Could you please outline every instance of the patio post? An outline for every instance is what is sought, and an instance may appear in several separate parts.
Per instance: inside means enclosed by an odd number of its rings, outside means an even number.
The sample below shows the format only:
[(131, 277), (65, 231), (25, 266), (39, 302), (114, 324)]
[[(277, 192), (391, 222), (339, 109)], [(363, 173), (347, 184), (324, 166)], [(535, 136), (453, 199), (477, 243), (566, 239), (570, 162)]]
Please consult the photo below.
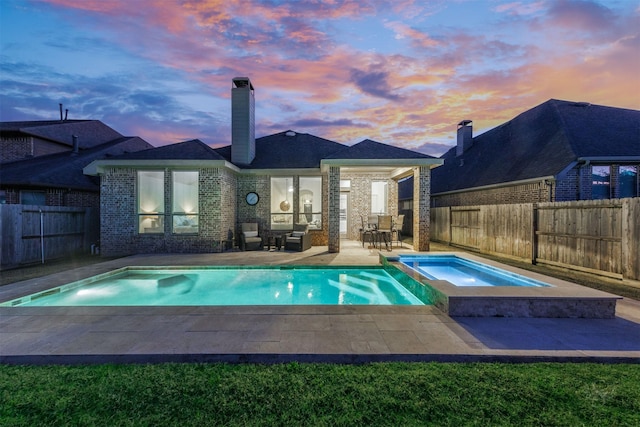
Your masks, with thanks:
[(429, 251), (430, 245), (430, 166), (421, 166), (414, 169), (414, 191), (413, 198), (414, 202), (413, 211), (413, 242), (414, 250), (419, 251)]
[(340, 168), (335, 166), (330, 166), (328, 174), (328, 253), (340, 253)]

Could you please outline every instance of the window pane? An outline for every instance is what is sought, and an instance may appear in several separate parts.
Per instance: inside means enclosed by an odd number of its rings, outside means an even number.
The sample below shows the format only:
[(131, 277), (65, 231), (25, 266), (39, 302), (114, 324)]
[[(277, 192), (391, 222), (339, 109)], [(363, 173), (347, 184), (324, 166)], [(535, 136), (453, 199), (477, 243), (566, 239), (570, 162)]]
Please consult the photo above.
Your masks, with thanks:
[(387, 191), (388, 185), (386, 181), (373, 181), (371, 188), (371, 214), (386, 214), (388, 209), (388, 193)]
[(637, 187), (638, 175), (638, 171), (636, 166), (620, 166), (619, 172), (620, 194), (620, 198), (631, 197), (637, 197), (638, 195)]
[(189, 234), (198, 233), (198, 215), (173, 215), (173, 223), (172, 228), (174, 233), (179, 234)]
[(21, 191), (20, 195), (21, 197), (21, 204), (26, 205), (46, 205), (46, 197), (45, 192), (35, 191)]
[(172, 174), (172, 227), (173, 233), (180, 234), (189, 234), (198, 233), (198, 222), (199, 200), (198, 189), (199, 191), (199, 175), (197, 171), (174, 171)]
[(191, 214), (198, 213), (199, 202), (198, 195), (198, 172), (186, 171), (176, 171), (172, 172), (173, 180), (172, 184), (173, 188), (173, 213), (184, 213)]
[(592, 166), (592, 199), (606, 199), (610, 198), (610, 166)]
[(271, 194), (270, 192), (271, 203), (270, 228), (274, 230), (289, 230), (293, 228), (293, 177), (271, 177)]
[(158, 214), (164, 214), (164, 172), (160, 171), (138, 171), (138, 203), (139, 223), (139, 233), (160, 233), (164, 232), (164, 225), (163, 216)]
[(309, 224), (309, 229), (321, 229), (322, 205), (322, 177), (300, 177), (299, 182), (299, 223), (304, 224)]

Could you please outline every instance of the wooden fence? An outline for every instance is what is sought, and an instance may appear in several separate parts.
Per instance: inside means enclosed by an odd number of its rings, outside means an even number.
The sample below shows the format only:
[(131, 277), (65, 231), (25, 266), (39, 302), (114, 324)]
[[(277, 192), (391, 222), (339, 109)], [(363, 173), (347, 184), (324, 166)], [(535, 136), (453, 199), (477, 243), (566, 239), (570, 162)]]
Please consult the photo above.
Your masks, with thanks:
[(484, 253), (529, 260), (533, 263), (545, 263), (620, 278), (640, 280), (640, 198), (546, 203), (445, 207), (431, 209), (431, 240), (475, 250)]
[(72, 207), (52, 206), (40, 206), (9, 204), (0, 204), (0, 266), (13, 266), (28, 263), (40, 262), (79, 253), (90, 253), (91, 245), (97, 242), (99, 235), (99, 221), (97, 209)]

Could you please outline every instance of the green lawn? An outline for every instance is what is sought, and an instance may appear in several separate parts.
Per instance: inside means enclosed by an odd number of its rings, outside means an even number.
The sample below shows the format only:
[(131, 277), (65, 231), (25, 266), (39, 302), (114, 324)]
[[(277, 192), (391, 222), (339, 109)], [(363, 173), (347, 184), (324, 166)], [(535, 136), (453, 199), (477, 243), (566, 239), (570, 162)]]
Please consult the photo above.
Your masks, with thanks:
[(238, 364), (101, 365), (97, 366), (0, 366), (0, 426), (130, 425), (225, 426), (368, 426), (377, 425), (400, 426), (493, 426), (506, 425), (531, 426), (640, 426), (640, 365), (556, 364), (510, 364), (382, 363), (362, 365), (313, 364), (289, 363), (276, 365)]

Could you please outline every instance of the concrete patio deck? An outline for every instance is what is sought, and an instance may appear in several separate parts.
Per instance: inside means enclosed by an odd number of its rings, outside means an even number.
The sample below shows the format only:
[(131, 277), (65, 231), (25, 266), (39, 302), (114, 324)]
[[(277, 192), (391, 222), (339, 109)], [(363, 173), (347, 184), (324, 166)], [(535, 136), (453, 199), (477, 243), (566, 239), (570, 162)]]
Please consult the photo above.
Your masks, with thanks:
[[(378, 361), (500, 361), (517, 362), (548, 361), (572, 361), (640, 363), (640, 302), (624, 298), (617, 302), (616, 319), (477, 318), (448, 316), (434, 306), (282, 306), (186, 307), (0, 307), (0, 363), (23, 364), (77, 363), (242, 362), (276, 363), (288, 361), (358, 363)], [(340, 254), (329, 254), (324, 247), (315, 247), (302, 253), (267, 251), (196, 254), (141, 255), (118, 259), (1, 287), (0, 302), (127, 266), (184, 265), (378, 265), (378, 251), (361, 247), (359, 242), (343, 241)], [(394, 253), (411, 250), (394, 248)]]

